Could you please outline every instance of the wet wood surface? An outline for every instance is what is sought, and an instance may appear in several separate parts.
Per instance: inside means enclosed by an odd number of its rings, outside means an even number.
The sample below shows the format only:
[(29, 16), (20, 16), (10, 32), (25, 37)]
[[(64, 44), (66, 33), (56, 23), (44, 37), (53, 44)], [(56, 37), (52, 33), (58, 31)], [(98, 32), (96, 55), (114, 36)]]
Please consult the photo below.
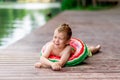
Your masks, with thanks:
[[(27, 35), (27, 36), (13, 44), (4, 49), (0, 49), (0, 80), (120, 80), (120, 29), (120, 8), (116, 9), (112, 9), (104, 11), (95, 11), (97, 12), (89, 11), (66, 11), (61, 13), (55, 17), (42, 27), (38, 28), (31, 33)], [(95, 45), (100, 44), (102, 47), (100, 53), (97, 54), (91, 57), (86, 59), (83, 63), (77, 66), (71, 67), (65, 67), (60, 71), (53, 71), (50, 69), (43, 69), (34, 68), (34, 63), (38, 61), (39, 61), (39, 54), (40, 50), (45, 43), (52, 39), (53, 32), (56, 27), (60, 24), (62, 24), (63, 23), (68, 23), (70, 24), (73, 31), (73, 37), (79, 38), (85, 42), (87, 44), (91, 45)]]

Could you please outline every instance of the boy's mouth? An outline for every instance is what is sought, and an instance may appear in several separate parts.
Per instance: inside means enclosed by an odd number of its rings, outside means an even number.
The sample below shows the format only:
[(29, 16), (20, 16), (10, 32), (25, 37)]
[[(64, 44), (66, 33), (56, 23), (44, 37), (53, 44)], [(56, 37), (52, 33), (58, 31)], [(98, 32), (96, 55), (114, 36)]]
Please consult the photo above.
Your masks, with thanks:
[(59, 44), (53, 43), (57, 46), (59, 46)]
[(60, 44), (54, 44), (58, 46)]

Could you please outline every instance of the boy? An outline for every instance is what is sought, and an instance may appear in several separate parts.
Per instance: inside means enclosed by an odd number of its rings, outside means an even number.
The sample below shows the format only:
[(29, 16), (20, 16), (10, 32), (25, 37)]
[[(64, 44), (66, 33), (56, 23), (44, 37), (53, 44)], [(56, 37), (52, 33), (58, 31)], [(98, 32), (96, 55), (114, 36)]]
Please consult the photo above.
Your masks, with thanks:
[[(40, 62), (36, 63), (35, 66), (36, 67), (38, 68), (43, 67), (51, 67), (53, 71), (54, 70), (61, 70), (61, 68), (65, 65), (69, 58), (72, 52), (72, 48), (69, 44), (70, 38), (71, 40), (72, 32), (72, 31), (68, 24), (63, 24), (61, 25), (57, 28), (55, 29), (52, 41), (48, 43), (47, 44), (46, 48), (44, 52), (40, 58)], [(48, 60), (48, 59), (51, 54), (52, 52), (52, 55), (59, 56), (60, 58), (59, 62), (52, 62)], [(99, 45), (95, 47), (89, 47), (89, 50), (93, 53), (95, 53), (99, 51), (100, 47), (100, 45)]]

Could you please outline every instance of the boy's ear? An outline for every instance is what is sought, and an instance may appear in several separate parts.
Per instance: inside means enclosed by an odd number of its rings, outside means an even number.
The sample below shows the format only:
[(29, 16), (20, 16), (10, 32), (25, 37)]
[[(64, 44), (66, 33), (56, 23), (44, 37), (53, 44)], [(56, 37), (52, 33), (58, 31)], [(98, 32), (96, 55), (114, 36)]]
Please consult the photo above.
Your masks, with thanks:
[(70, 39), (69, 39), (66, 44), (69, 44), (70, 43)]

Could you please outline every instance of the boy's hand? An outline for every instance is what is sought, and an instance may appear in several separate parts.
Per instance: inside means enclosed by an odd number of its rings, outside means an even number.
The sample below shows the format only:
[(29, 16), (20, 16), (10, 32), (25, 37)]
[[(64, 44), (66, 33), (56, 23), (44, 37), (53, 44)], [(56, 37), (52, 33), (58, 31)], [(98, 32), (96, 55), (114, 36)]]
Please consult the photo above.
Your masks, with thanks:
[(56, 71), (61, 70), (61, 67), (58, 62), (54, 62), (51, 67), (52, 67), (52, 69)]

